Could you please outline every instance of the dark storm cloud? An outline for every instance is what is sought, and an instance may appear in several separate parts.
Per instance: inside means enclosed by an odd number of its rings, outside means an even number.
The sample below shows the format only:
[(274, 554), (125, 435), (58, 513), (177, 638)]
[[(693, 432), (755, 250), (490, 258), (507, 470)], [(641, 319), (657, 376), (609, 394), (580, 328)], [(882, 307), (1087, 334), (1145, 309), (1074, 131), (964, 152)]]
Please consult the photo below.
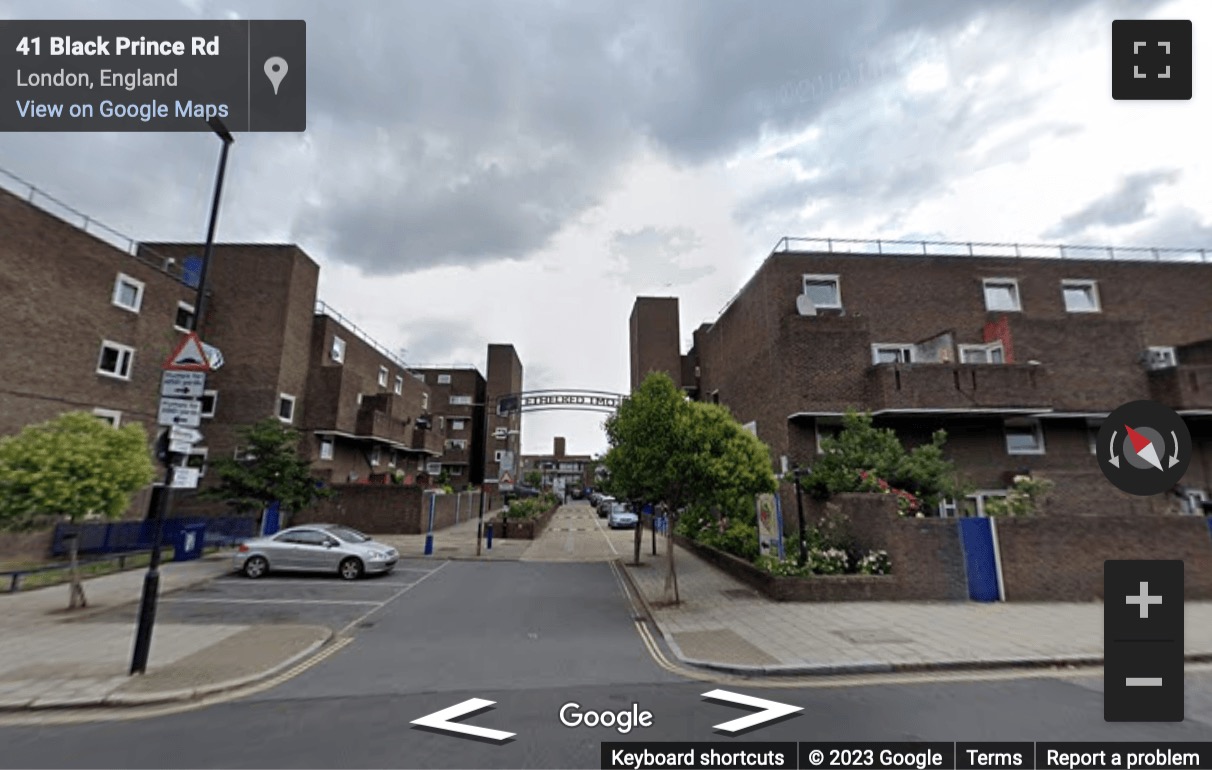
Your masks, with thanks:
[(1133, 174), (1122, 179), (1117, 188), (1103, 197), (1095, 200), (1079, 211), (1067, 216), (1044, 234), (1049, 239), (1067, 239), (1079, 236), (1092, 228), (1103, 227), (1117, 227), (1138, 223), (1150, 216), (1150, 207), (1153, 201), (1155, 189), (1161, 185), (1172, 184), (1180, 178), (1181, 172), (1175, 169), (1162, 169)]
[[(452, 0), (441, 3), (238, 2), (219, 4), (10, 2), (0, 7), (0, 15), (28, 18), (174, 17), (223, 18), (233, 8), (244, 18), (302, 18), (308, 21), (309, 133), (303, 141), (285, 134), (240, 138), (241, 163), (233, 161), (230, 199), (241, 211), (224, 214), (226, 238), (249, 240), (293, 234), (305, 248), (379, 275), (408, 273), (434, 265), (469, 265), (529, 255), (612, 189), (619, 171), (643, 143), (653, 144), (679, 163), (696, 164), (726, 156), (771, 129), (803, 127), (855, 89), (785, 106), (773, 97), (787, 81), (850, 69), (859, 61), (895, 55), (893, 42), (945, 37), (980, 15), (997, 12), (1038, 30), (1053, 15), (1079, 13), (1083, 3), (1010, 2), (787, 0), (742, 3), (675, 0), (659, 3), (495, 2)], [(208, 192), (213, 152), (188, 143), (214, 139), (135, 135), (0, 136), (0, 166), (18, 165), (24, 174), (67, 195), (107, 219), (127, 219), (140, 237), (152, 226), (183, 230), (156, 237), (184, 237), (200, 224), (195, 188)], [(921, 193), (948, 173), (950, 160), (940, 156), (875, 184), (836, 169), (843, 197), (887, 190), (900, 182)], [(839, 137), (832, 150), (853, 153), (864, 137)], [(821, 189), (810, 187), (796, 194), (814, 196)]]

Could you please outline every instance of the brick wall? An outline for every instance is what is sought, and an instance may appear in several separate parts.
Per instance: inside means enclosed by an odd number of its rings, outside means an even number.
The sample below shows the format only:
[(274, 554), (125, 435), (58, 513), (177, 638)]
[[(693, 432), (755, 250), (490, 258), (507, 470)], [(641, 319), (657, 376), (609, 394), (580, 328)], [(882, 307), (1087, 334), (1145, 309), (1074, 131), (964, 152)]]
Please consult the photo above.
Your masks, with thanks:
[[(338, 495), (334, 498), (322, 501), (306, 511), (291, 515), (290, 525), (310, 523), (335, 523), (344, 524), (369, 534), (424, 534), (428, 529), (428, 508), (430, 495), (420, 488), (389, 485), (336, 484), (331, 487)], [(479, 514), (479, 497), (478, 493), (436, 495), (434, 530), (450, 527), (458, 521), (464, 521)]]
[(997, 529), (1008, 601), (1088, 601), (1102, 598), (1103, 562), (1109, 559), (1180, 559), (1185, 562), (1186, 598), (1190, 601), (1212, 599), (1212, 540), (1206, 519), (1194, 516), (1158, 516), (1145, 519), (1131, 516), (1066, 516), (1023, 519), (997, 519)]

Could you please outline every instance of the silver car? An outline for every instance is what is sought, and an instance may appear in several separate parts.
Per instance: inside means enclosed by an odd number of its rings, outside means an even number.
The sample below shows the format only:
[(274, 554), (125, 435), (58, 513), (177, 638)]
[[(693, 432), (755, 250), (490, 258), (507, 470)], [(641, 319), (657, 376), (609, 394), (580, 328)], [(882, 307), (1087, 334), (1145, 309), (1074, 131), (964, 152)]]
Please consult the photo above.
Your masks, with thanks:
[(272, 570), (278, 572), (302, 572), (335, 573), (345, 580), (355, 580), (369, 574), (382, 574), (392, 571), (399, 559), (398, 551), (346, 526), (327, 524), (311, 524), (288, 528), (272, 536), (248, 540), (239, 546), (233, 560), (234, 568), (250, 578), (261, 578)]
[(638, 525), (639, 517), (626, 503), (613, 502), (611, 505), (607, 519), (609, 528), (613, 529), (622, 528), (633, 528)]

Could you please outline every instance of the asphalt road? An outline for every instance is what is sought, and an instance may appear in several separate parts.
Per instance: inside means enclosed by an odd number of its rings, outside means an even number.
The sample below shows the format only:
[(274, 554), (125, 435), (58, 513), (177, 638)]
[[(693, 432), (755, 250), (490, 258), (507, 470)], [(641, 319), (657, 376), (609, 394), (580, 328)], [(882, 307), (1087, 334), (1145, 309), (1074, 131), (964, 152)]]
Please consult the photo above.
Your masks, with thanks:
[[(915, 682), (910, 684), (822, 688), (764, 689), (723, 685), (726, 689), (803, 706), (802, 714), (734, 739), (717, 734), (712, 726), (748, 713), (701, 698), (714, 684), (681, 679), (656, 666), (635, 630), (631, 611), (608, 564), (449, 562), (383, 604), (363, 605), (354, 643), (296, 678), (263, 694), (190, 712), (149, 719), (40, 727), (0, 728), (0, 768), (210, 768), (598, 768), (601, 741), (633, 740), (741, 742), (830, 740), (1051, 741), (1212, 740), (1212, 672), (1189, 673), (1187, 722), (1179, 724), (1107, 724), (1102, 720), (1101, 677), (1039, 678), (978, 682)], [(504, 745), (434, 733), (413, 727), (409, 721), (474, 697), (496, 702), (494, 707), (465, 721), (518, 734)], [(653, 727), (624, 734), (608, 728), (565, 727), (557, 714), (570, 701), (592, 710), (624, 710), (635, 704), (653, 714)]]

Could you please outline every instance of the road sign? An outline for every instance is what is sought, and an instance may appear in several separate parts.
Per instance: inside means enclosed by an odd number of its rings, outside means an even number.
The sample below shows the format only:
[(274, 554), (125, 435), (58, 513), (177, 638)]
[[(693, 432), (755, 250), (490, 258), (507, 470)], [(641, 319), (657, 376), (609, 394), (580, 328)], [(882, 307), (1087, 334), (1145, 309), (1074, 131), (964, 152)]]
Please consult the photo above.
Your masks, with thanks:
[(174, 468), (171, 487), (179, 489), (190, 489), (197, 488), (200, 474), (199, 468)]
[(219, 349), (206, 343), (202, 343), (202, 348), (209, 366), (212, 371), (218, 370), (224, 364), (224, 357)]
[(188, 371), (166, 370), (162, 373), (161, 390), (161, 396), (180, 397), (201, 397), (204, 393), (206, 378), (206, 373), (202, 371)]
[(168, 437), (171, 442), (187, 442), (193, 444), (200, 442), (204, 437), (201, 432), (192, 428), (173, 425), (169, 430)]
[(203, 348), (203, 344), (196, 333), (188, 332), (183, 337), (174, 351), (165, 362), (163, 366), (165, 370), (206, 372), (211, 370), (211, 366)]
[(186, 441), (170, 441), (169, 446), (169, 452), (175, 454), (190, 454), (194, 448), (194, 444)]
[(164, 426), (176, 426), (199, 427), (201, 418), (201, 402), (193, 399), (163, 398), (159, 402), (158, 423)]
[(507, 471), (505, 471), (500, 474), (499, 479), (499, 483), (503, 485), (508, 484), (512, 485), (514, 482), (512, 475)]

